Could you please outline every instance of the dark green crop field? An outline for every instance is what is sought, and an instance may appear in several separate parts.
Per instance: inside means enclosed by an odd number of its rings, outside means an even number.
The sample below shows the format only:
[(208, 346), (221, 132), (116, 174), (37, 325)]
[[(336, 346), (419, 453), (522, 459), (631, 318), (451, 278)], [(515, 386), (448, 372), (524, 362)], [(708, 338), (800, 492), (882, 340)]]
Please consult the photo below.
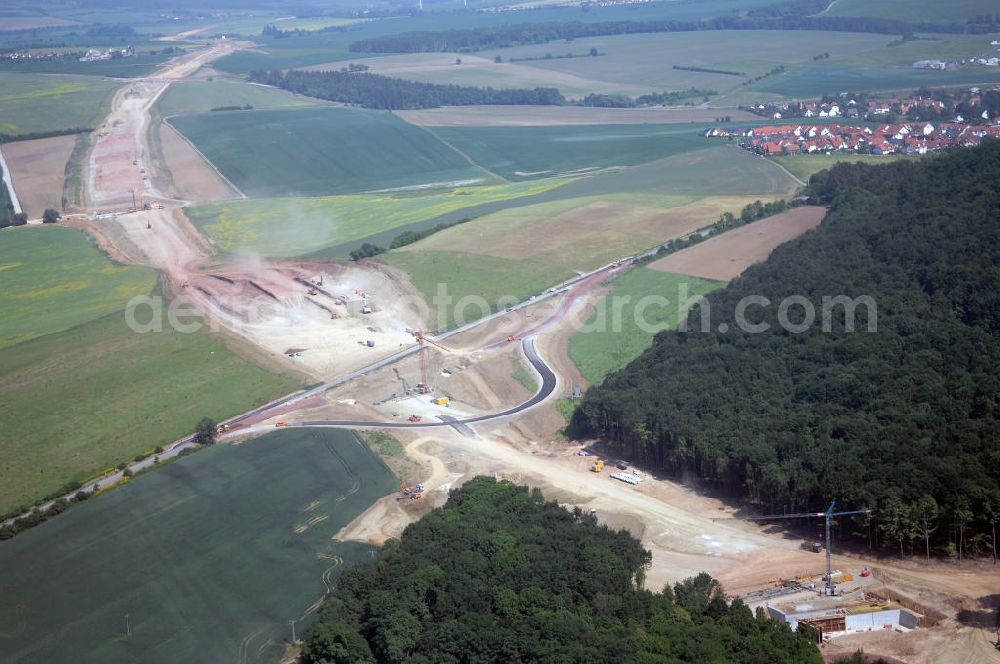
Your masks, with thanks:
[(697, 127), (687, 124), (677, 125), (601, 125), (522, 127), (442, 127), (433, 129), (435, 134), (482, 166), (504, 177), (514, 179), (555, 175), (618, 166), (630, 166), (654, 161), (668, 156), (712, 146), (712, 141), (701, 136)]
[(219, 170), (247, 195), (257, 197), (290, 196), (311, 196), (492, 179), (488, 174), (474, 166), (427, 131), (404, 122), (391, 113), (340, 108), (307, 108), (303, 109), (212, 113), (174, 118), (171, 123), (193, 142)]
[(310, 622), (310, 611), (346, 565), (368, 558), (369, 546), (334, 541), (330, 538), (374, 501), (396, 489), (395, 479), (381, 461), (348, 431), (279, 431), (240, 446), (220, 445), (176, 461), (0, 545), (0, 659), (6, 662), (276, 662), (289, 636), (288, 619), (300, 619), (300, 630)]

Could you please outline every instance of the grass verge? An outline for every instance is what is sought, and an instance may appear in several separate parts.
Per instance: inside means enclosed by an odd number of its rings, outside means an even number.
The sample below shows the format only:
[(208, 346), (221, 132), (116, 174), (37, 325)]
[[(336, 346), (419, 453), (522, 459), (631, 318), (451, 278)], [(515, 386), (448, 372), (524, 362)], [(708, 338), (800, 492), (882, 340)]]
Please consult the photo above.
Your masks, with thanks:
[(569, 355), (589, 383), (599, 383), (610, 373), (623, 368), (642, 353), (650, 344), (657, 331), (675, 328), (696, 301), (708, 293), (725, 285), (721, 282), (656, 271), (645, 267), (638, 267), (620, 276), (612, 282), (612, 292), (597, 303), (595, 313), (580, 330), (570, 338)]
[(165, 445), (192, 431), (199, 418), (207, 416), (220, 420), (266, 402), (298, 387), (290, 378), (273, 375), (231, 353), (220, 340), (206, 333), (184, 334), (173, 331), (137, 335), (128, 329), (123, 314), (116, 313), (71, 329), (0, 349), (0, 398), (6, 412), (0, 438), (0, 513), (28, 504), (70, 482), (84, 480), (159, 445)]

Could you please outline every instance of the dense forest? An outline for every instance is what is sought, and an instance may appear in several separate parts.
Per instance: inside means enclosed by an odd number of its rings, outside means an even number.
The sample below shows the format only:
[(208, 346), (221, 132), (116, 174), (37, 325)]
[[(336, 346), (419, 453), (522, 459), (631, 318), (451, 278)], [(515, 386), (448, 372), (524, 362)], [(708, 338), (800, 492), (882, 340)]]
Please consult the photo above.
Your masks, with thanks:
[(395, 53), (430, 52), (465, 52), (601, 36), (648, 33), (684, 32), (710, 30), (813, 30), (885, 34), (909, 36), (917, 32), (987, 32), (997, 27), (996, 17), (984, 17), (985, 23), (915, 25), (899, 20), (864, 17), (818, 17), (790, 13), (776, 15), (728, 16), (698, 21), (671, 20), (583, 22), (542, 22), (437, 31), (416, 31), (380, 36), (354, 42), (348, 47), (355, 52)]
[[(820, 228), (786, 244), (691, 311), (685, 330), (661, 332), (643, 356), (588, 391), (571, 424), (576, 435), (602, 435), (618, 450), (652, 467), (693, 474), (768, 511), (819, 509), (835, 498), (846, 508), (874, 507), (873, 516), (853, 523), (853, 532), (873, 546), (905, 553), (961, 555), (995, 553), (1000, 500), (1000, 226), (1000, 141), (987, 141), (978, 148), (886, 165), (841, 164), (812, 177), (807, 194), (831, 210)], [(823, 297), (871, 297), (875, 306), (858, 305), (854, 331), (847, 330), (847, 308), (834, 306), (828, 327), (823, 324)], [(749, 323), (771, 326), (758, 333), (738, 327), (739, 303), (749, 296), (765, 296), (771, 304), (755, 304), (744, 311)], [(802, 301), (783, 313), (778, 303), (797, 294), (813, 305), (817, 319), (800, 332), (788, 326), (806, 322)]]
[(453, 492), (445, 505), (406, 528), (400, 540), (388, 542), (376, 561), (347, 570), (324, 602), (319, 620), (305, 635), (301, 661), (328, 664), (375, 662), (581, 662), (626, 664), (632, 662), (698, 662), (818, 664), (823, 660), (809, 637), (793, 633), (787, 626), (750, 611), (739, 599), (728, 603), (718, 583), (705, 573), (655, 593), (641, 587), (650, 556), (630, 534), (598, 525), (595, 517), (545, 501), (539, 491), (479, 476)]
[(502, 89), (423, 83), (362, 72), (329, 71), (313, 72), (291, 70), (287, 72), (258, 70), (250, 73), (250, 81), (271, 85), (312, 97), (375, 109), (400, 110), (436, 107), (446, 105), (454, 106), (475, 105), (561, 105), (567, 102), (556, 88)]

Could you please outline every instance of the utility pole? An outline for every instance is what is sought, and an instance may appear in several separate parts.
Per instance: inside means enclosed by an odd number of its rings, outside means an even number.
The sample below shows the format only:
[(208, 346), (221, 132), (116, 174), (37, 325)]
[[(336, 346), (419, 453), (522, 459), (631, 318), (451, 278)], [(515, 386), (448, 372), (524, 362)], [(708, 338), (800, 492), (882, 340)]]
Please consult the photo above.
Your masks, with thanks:
[(291, 627), (291, 634), (292, 632), (291, 643), (294, 645), (297, 641), (296, 632), (295, 628), (296, 620), (293, 619), (288, 621)]
[(130, 638), (131, 631), (130, 628), (129, 614), (125, 612), (125, 632), (126, 638)]

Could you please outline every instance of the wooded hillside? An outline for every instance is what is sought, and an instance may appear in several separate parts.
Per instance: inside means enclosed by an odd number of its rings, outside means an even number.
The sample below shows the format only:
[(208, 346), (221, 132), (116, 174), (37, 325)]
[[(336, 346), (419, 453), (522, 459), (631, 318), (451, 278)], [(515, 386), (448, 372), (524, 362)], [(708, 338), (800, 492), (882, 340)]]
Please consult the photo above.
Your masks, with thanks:
[(375, 562), (346, 570), (325, 602), (318, 623), (306, 633), (302, 660), (309, 663), (408, 662), (579, 662), (623, 664), (633, 662), (699, 662), (819, 664), (822, 660), (816, 646), (805, 636), (792, 633), (786, 625), (752, 613), (739, 599), (728, 604), (717, 582), (705, 573), (656, 594), (640, 588), (650, 553), (625, 531), (613, 532), (579, 510), (569, 511), (543, 499), (541, 492), (479, 476), (450, 494), (447, 504), (408, 527), (399, 541), (390, 541)]
[[(846, 508), (875, 508), (869, 521), (855, 521), (852, 530), (875, 546), (925, 554), (934, 547), (956, 556), (971, 549), (995, 554), (997, 522), (1000, 512), (1000, 230), (1000, 141), (931, 158), (885, 165), (841, 164), (813, 177), (808, 193), (831, 209), (821, 227), (775, 250), (770, 259), (708, 297), (711, 324), (702, 332), (701, 308), (692, 309), (687, 332), (661, 332), (641, 358), (588, 391), (573, 423), (576, 434), (605, 436), (619, 450), (652, 467), (693, 473), (767, 511), (822, 509), (833, 498)], [(793, 294), (806, 297), (818, 316), (806, 332), (796, 334), (782, 329), (778, 318), (779, 302)], [(835, 307), (830, 331), (821, 329), (823, 296), (873, 297), (877, 311), (858, 306), (855, 332), (845, 330), (845, 307)], [(771, 327), (759, 334), (739, 330), (734, 316), (742, 297), (765, 296), (772, 304), (747, 308), (747, 319)], [(787, 316), (794, 324), (803, 320), (803, 307), (796, 305)], [(867, 324), (877, 313), (877, 330), (869, 333)]]

